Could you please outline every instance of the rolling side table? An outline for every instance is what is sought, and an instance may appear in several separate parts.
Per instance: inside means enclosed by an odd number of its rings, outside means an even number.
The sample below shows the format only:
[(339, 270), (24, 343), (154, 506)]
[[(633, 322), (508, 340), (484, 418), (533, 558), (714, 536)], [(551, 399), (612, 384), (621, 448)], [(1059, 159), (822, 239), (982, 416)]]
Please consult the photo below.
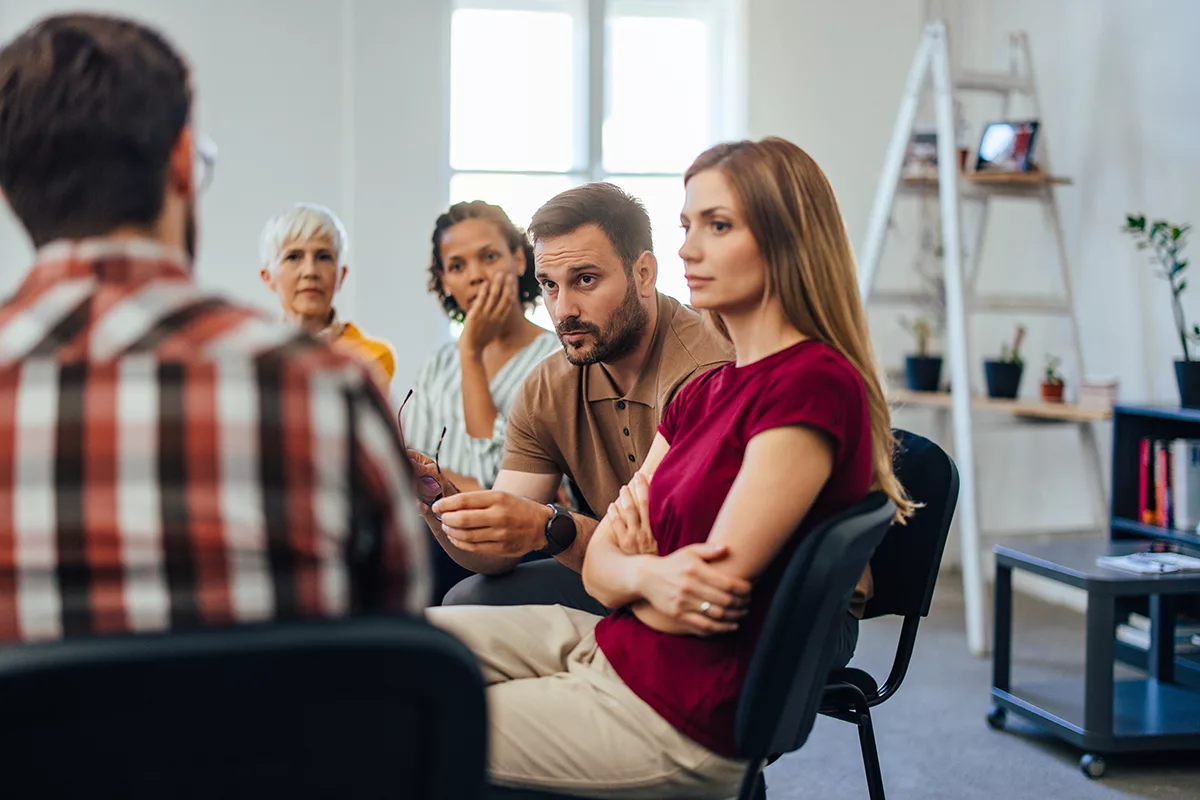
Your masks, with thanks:
[[(1090, 778), (1102, 777), (1106, 767), (1103, 755), (1116, 753), (1200, 749), (1200, 692), (1175, 684), (1174, 601), (1180, 595), (1200, 593), (1200, 572), (1141, 574), (1098, 566), (1095, 559), (1103, 555), (1120, 555), (1148, 549), (1149, 542), (1063, 541), (1044, 545), (994, 546), (996, 559), (992, 707), (987, 719), (994, 728), (1002, 727), (1008, 712), (1016, 713), (1047, 732), (1085, 751), (1079, 765)], [(1087, 591), (1085, 679), (1013, 686), (1011, 679), (1012, 603), (1011, 570), (1020, 569)], [(1117, 598), (1134, 596), (1150, 597), (1151, 638), (1145, 679), (1114, 681), (1114, 650)]]

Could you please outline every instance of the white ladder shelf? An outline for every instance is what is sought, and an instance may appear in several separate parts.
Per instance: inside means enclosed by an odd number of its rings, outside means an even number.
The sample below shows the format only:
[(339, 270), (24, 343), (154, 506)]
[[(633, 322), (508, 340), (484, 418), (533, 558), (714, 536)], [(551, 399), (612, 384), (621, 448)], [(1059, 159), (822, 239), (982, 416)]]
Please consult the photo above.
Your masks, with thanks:
[[(1027, 37), (1022, 33), (1011, 35), (1009, 71), (990, 73), (964, 71), (951, 75), (946, 26), (942, 20), (926, 24), (908, 78), (877, 190), (860, 263), (860, 291), (864, 302), (922, 304), (930, 299), (918, 293), (872, 291), (898, 191), (937, 189), (939, 199), (950, 394), (890, 391), (891, 401), (937, 409), (944, 430), (947, 412), (952, 419), (955, 460), (961, 477), (957, 521), (961, 537), (966, 631), (970, 652), (983, 656), (990, 650), (987, 642), (973, 443), (973, 411), (1008, 413), (1019, 419), (1066, 422), (1078, 424), (1100, 520), (1107, 518), (1106, 490), (1093, 423), (1110, 417), (1110, 413), (1051, 404), (993, 400), (972, 395), (969, 365), (972, 356), (966, 316), (972, 312), (1014, 312), (1059, 315), (1068, 320), (1077, 376), (1086, 375), (1062, 228), (1054, 188), (1071, 182), (1052, 174), (1043, 132), (1039, 132), (1039, 170), (1022, 174), (960, 173), (956, 149), (953, 98), (954, 91), (991, 93), (1002, 97), (1001, 119), (1008, 115), (1013, 95), (1025, 95), (1033, 106), (1035, 119), (1040, 115)], [(1031, 198), (1042, 204), (1054, 234), (1063, 293), (1060, 298), (1012, 294), (979, 296), (975, 289), (991, 198), (999, 196)], [(937, 179), (902, 179), (903, 162), (927, 79), (931, 82), (937, 134)], [(959, 200), (980, 203), (979, 221), (964, 266)]]

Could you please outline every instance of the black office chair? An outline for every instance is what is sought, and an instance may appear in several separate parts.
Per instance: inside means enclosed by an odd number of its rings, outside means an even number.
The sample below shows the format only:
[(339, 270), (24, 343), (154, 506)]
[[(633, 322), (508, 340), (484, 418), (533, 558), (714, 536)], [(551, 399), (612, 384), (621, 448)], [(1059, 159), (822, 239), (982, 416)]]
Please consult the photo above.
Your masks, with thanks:
[(94, 638), (0, 648), (0, 760), (5, 797), (146, 799), (183, 798), (289, 798), (430, 798), (460, 800), (482, 796), (486, 767), (486, 713), (482, 678), (473, 655), (452, 636), (417, 619), (376, 618), (284, 624), (182, 633)]
[(858, 725), (870, 800), (884, 800), (884, 787), (869, 709), (893, 697), (905, 677), (914, 648), (919, 623), (929, 612), (943, 553), (959, 494), (958, 470), (948, 455), (934, 442), (908, 431), (896, 430), (899, 441), (897, 475), (913, 499), (923, 505), (905, 525), (893, 525), (871, 560), (875, 593), (866, 605), (864, 619), (893, 614), (904, 617), (892, 669), (881, 687), (868, 672), (851, 667), (833, 672), (819, 713)]
[[(739, 700), (734, 733), (740, 751), (749, 761), (738, 800), (761, 800), (766, 796), (761, 770), (770, 757), (800, 749), (809, 735), (822, 700), (838, 627), (861, 575), (888, 528), (896, 508), (882, 492), (872, 492), (864, 502), (822, 524), (807, 535), (792, 556), (771, 605)], [(564, 795), (491, 787), (486, 797), (490, 800), (566, 800)]]

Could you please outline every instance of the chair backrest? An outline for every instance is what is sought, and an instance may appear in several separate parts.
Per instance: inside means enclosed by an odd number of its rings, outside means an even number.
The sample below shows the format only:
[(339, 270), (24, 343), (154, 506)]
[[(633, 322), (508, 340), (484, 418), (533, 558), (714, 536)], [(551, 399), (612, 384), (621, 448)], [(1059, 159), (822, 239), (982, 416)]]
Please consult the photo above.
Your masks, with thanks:
[(928, 616), (946, 541), (956, 507), (959, 491), (958, 471), (953, 461), (937, 444), (922, 436), (901, 430), (895, 430), (898, 440), (896, 469), (897, 477), (913, 499), (923, 505), (906, 523), (893, 525), (871, 559), (874, 592), (866, 607), (864, 617), (870, 618), (891, 614), (906, 616)]
[(734, 731), (741, 755), (752, 759), (796, 750), (806, 741), (820, 705), (833, 654), (837, 626), (846, 612), (856, 584), (888, 528), (895, 511), (893, 502), (877, 490), (856, 506), (827, 520), (805, 536), (789, 560), (767, 615), (739, 702)]
[(139, 636), (102, 637), (0, 648), (0, 749), (6, 787), (29, 786), (28, 795), (43, 798), (289, 798), (472, 798), (482, 796), (486, 766), (486, 715), (483, 682), (474, 656), (452, 636), (418, 619), (371, 618)]

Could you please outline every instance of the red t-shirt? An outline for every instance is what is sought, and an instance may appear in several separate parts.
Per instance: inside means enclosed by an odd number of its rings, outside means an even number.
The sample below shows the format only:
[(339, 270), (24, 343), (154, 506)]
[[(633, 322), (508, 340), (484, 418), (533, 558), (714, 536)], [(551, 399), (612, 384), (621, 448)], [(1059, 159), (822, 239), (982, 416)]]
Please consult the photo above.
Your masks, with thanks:
[(650, 523), (662, 557), (683, 546), (705, 542), (743, 462), (747, 443), (756, 435), (772, 428), (803, 425), (824, 431), (835, 448), (832, 474), (797, 531), (754, 584), (748, 614), (736, 632), (706, 638), (665, 634), (643, 624), (628, 608), (620, 609), (599, 623), (595, 635), (606, 657), (629, 688), (681, 732), (715, 753), (736, 758), (734, 723), (737, 701), (766, 615), (783, 570), (800, 538), (824, 519), (861, 501), (870, 490), (873, 475), (869, 414), (864, 382), (854, 367), (831, 347), (810, 339), (743, 367), (730, 363), (702, 375), (681, 391), (665, 412), (658, 429), (671, 446), (650, 483)]

